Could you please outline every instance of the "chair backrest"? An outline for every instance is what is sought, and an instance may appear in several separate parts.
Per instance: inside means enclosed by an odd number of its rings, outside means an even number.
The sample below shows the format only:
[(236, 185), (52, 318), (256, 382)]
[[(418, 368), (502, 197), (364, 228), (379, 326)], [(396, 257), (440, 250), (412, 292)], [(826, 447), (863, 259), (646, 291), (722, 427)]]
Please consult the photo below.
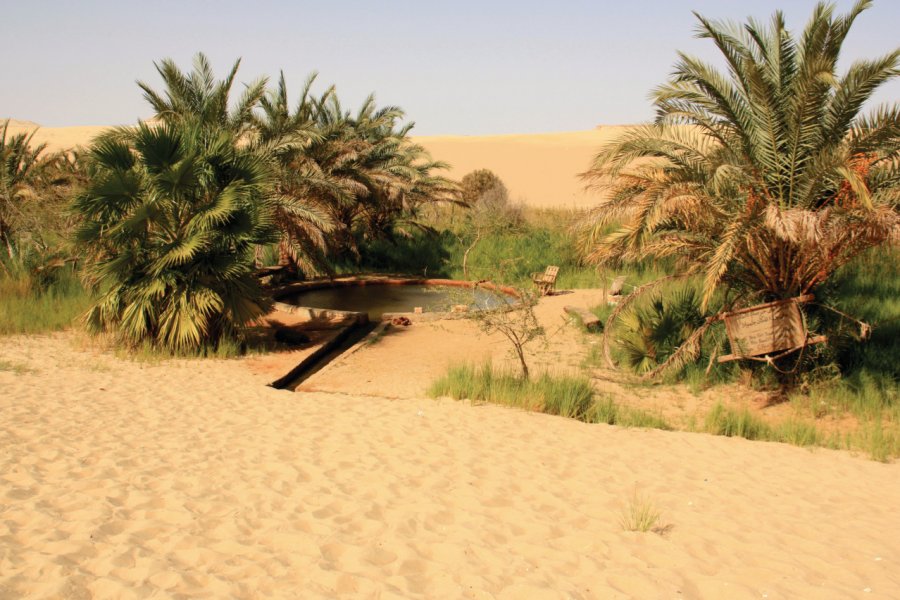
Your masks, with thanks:
[(554, 283), (557, 278), (559, 270), (559, 266), (548, 266), (546, 269), (542, 279), (547, 283)]
[(622, 291), (626, 277), (627, 276), (617, 276), (613, 281), (610, 287), (609, 292), (610, 295), (621, 295)]

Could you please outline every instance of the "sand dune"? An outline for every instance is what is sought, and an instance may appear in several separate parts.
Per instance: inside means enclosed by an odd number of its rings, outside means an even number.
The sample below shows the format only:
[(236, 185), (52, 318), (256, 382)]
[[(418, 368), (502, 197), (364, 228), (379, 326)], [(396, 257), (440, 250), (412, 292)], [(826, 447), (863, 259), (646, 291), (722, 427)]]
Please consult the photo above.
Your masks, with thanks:
[[(694, 434), (619, 429), (496, 407), (451, 401), (275, 391), (242, 360), (140, 363), (73, 346), (73, 334), (6, 338), (0, 349), (0, 598), (127, 598), (158, 597), (261, 598), (895, 598), (900, 596), (900, 527), (895, 509), (900, 501), (900, 464), (879, 464), (842, 453)], [(625, 532), (618, 520), (635, 488), (657, 505), (667, 527), (661, 534)]]
[(108, 128), (107, 126), (81, 126), (48, 128), (29, 121), (13, 120), (9, 120), (8, 135), (25, 132), (29, 133), (34, 132), (32, 143), (36, 145), (47, 144), (47, 150), (51, 152), (66, 150), (76, 147), (90, 144), (92, 139)]
[[(584, 191), (584, 184), (576, 175), (586, 170), (600, 146), (608, 142), (626, 130), (625, 126), (605, 126), (593, 130), (542, 134), (482, 136), (434, 136), (414, 137), (415, 141), (423, 145), (435, 158), (450, 163), (449, 176), (458, 179), (475, 169), (486, 168), (495, 172), (507, 185), (512, 199), (530, 206), (546, 208), (582, 208), (597, 203), (598, 195)], [(46, 128), (30, 122), (11, 121), (10, 132), (37, 130), (34, 137), (35, 143), (47, 143), (50, 151), (62, 150), (85, 144), (106, 128), (93, 126)]]
[(598, 197), (595, 192), (586, 192), (578, 174), (588, 169), (592, 159), (601, 146), (613, 140), (628, 129), (624, 126), (604, 126), (593, 130), (559, 133), (486, 136), (440, 136), (414, 138), (436, 158), (451, 163), (450, 176), (457, 179), (476, 169), (487, 168), (496, 173), (507, 185), (512, 199), (533, 207), (548, 208), (582, 208), (596, 204)]

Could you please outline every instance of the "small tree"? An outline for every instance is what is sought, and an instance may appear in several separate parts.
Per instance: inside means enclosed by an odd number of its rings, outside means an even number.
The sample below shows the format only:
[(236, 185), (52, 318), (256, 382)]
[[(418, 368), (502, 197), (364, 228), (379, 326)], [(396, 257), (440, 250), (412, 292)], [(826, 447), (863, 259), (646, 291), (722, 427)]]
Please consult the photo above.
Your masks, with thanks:
[(505, 185), (499, 177), (491, 171), (487, 169), (479, 169), (469, 173), (462, 178), (460, 182), (462, 190), (462, 200), (471, 207), (474, 207), (481, 202), (483, 196), (490, 190), (498, 190), (505, 201), (508, 197), (508, 192)]
[(471, 319), (475, 321), (480, 329), (488, 334), (499, 332), (512, 344), (512, 350), (519, 363), (523, 379), (528, 379), (530, 374), (524, 350), (525, 346), (536, 340), (544, 338), (545, 332), (538, 320), (534, 311), (538, 301), (537, 295), (527, 290), (515, 289), (519, 301), (513, 305), (508, 302), (508, 296), (494, 285), (473, 288), (488, 293), (489, 305), (496, 305), (496, 308), (486, 308), (468, 313)]
[(486, 169), (480, 169), (467, 174), (461, 181), (463, 201), (469, 206), (464, 225), (464, 232), (459, 238), (472, 237), (463, 255), (462, 266), (464, 277), (468, 280), (468, 259), (470, 254), (481, 240), (490, 235), (517, 228), (523, 223), (523, 217), (520, 209), (510, 205), (508, 191), (502, 181), (492, 172)]

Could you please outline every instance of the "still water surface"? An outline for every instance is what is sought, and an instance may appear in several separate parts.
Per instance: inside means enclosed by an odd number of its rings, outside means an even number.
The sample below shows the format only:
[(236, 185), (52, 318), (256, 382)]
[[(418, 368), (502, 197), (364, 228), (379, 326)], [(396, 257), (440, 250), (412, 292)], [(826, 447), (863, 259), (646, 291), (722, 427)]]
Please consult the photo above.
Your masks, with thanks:
[(425, 312), (449, 311), (452, 305), (465, 304), (473, 308), (493, 308), (504, 302), (513, 303), (516, 298), (477, 288), (473, 296), (472, 289), (442, 286), (412, 285), (367, 285), (326, 288), (304, 291), (282, 300), (287, 303), (299, 306), (360, 312), (367, 312), (371, 320), (379, 320), (384, 312), (413, 312), (415, 307), (422, 307)]

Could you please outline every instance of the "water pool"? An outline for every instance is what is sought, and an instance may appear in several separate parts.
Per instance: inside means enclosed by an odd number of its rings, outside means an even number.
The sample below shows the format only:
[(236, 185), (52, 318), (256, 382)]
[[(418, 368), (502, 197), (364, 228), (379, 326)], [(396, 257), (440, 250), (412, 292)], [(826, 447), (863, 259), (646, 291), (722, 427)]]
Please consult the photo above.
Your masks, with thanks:
[(413, 284), (398, 285), (369, 283), (365, 285), (347, 285), (306, 290), (295, 293), (282, 299), (286, 303), (304, 307), (361, 312), (367, 312), (371, 320), (380, 320), (383, 313), (412, 313), (415, 307), (422, 307), (425, 313), (449, 311), (453, 305), (465, 304), (474, 309), (482, 309), (495, 308), (504, 302), (509, 303), (515, 302), (515, 297), (478, 288), (474, 290), (467, 288), (435, 285)]

